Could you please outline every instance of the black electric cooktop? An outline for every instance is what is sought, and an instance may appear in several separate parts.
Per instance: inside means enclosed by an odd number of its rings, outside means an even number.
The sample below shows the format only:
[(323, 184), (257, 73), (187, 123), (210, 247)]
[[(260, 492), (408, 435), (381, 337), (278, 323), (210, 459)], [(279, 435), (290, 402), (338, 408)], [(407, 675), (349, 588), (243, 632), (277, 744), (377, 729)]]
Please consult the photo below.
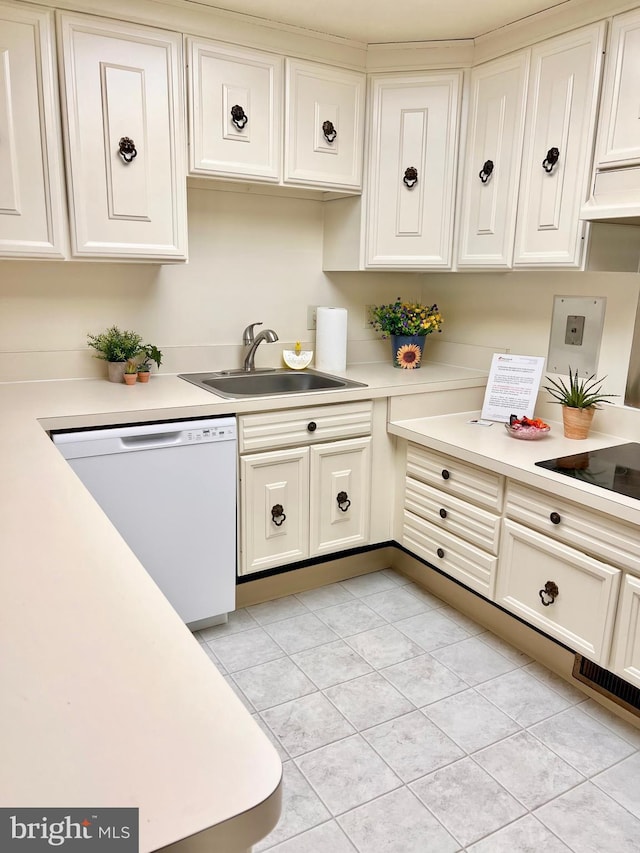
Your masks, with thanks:
[(583, 482), (588, 483), (640, 500), (640, 443), (628, 443), (534, 463), (538, 466)]

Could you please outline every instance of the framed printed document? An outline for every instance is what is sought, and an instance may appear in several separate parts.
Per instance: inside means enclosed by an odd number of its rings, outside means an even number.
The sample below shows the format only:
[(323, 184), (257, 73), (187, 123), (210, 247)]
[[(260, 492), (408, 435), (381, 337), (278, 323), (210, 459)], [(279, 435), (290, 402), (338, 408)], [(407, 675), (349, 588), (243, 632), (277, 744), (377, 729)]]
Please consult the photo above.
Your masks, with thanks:
[(524, 416), (533, 418), (535, 405), (545, 361), (544, 357), (524, 356), (496, 353), (493, 357), (482, 410), (481, 418), (485, 420), (508, 422), (512, 414), (520, 418)]

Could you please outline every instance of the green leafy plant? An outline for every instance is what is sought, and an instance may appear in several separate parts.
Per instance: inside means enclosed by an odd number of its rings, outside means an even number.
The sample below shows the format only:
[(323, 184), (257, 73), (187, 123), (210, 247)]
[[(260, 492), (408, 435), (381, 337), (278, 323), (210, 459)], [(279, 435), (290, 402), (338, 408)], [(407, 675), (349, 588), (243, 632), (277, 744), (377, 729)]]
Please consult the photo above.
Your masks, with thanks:
[(595, 374), (580, 380), (577, 369), (574, 373), (569, 366), (569, 382), (568, 386), (561, 378), (556, 380), (547, 376), (546, 380), (552, 384), (544, 387), (554, 399), (553, 401), (569, 408), (584, 409), (597, 408), (597, 403), (604, 402), (609, 402), (608, 398), (620, 395), (602, 393), (602, 385), (606, 376), (602, 379), (596, 379)]
[(146, 344), (142, 346), (141, 351), (143, 358), (142, 362), (138, 366), (138, 372), (149, 372), (151, 361), (153, 361), (159, 369), (164, 354), (154, 345)]
[(96, 357), (111, 362), (125, 362), (129, 359), (134, 358), (142, 351), (142, 337), (136, 333), (128, 330), (122, 331), (115, 325), (97, 335), (87, 335), (87, 341), (89, 346), (96, 350)]
[(440, 332), (443, 319), (437, 305), (425, 306), (418, 303), (403, 302), (399, 296), (395, 302), (387, 305), (375, 306), (371, 309), (371, 315), (370, 324), (386, 338), (392, 335), (414, 336), (412, 335), (425, 336), (434, 332)]

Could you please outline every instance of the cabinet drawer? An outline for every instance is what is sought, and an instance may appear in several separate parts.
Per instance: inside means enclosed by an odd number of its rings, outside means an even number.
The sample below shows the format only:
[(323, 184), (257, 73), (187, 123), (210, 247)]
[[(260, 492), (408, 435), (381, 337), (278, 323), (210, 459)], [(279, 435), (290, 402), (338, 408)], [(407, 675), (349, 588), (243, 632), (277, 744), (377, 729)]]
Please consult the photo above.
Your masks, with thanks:
[(500, 524), (500, 517), (485, 510), (442, 492), (411, 478), (406, 478), (405, 497), (405, 508), (414, 514), (453, 534), (461, 537), (473, 544), (497, 554)]
[(637, 528), (598, 513), (587, 510), (579, 505), (513, 482), (509, 482), (506, 501), (506, 515), (559, 541), (564, 542), (580, 551), (602, 558), (607, 562), (640, 573), (640, 551)]
[(620, 603), (616, 621), (616, 632), (612, 657), (612, 670), (627, 681), (640, 688), (640, 579), (626, 574), (621, 590)]
[[(595, 662), (606, 666), (609, 655), (621, 571), (514, 522), (505, 519), (496, 590), (496, 602), (506, 609)], [(540, 593), (548, 582), (553, 582), (559, 591), (555, 600), (544, 606)]]
[(451, 494), (478, 505), (500, 512), (503, 501), (503, 478), (491, 472), (413, 444), (409, 444), (407, 452), (407, 475), (417, 480), (433, 486), (447, 494)]
[(243, 416), (238, 418), (239, 429), (238, 436), (240, 453), (317, 443), (367, 435), (372, 432), (372, 401), (359, 402), (313, 407)]
[(402, 540), (402, 545), (411, 552), (466, 586), (488, 598), (493, 599), (497, 558), (469, 544), (415, 515), (405, 510)]

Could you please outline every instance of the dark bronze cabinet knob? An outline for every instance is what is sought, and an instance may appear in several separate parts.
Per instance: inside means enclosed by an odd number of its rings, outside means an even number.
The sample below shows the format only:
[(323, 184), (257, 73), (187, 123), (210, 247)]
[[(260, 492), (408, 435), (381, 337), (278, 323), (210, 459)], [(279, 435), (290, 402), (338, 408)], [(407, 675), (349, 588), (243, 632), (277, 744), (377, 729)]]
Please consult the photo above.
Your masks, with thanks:
[(554, 603), (559, 594), (559, 590), (557, 584), (552, 581), (547, 581), (543, 589), (539, 590), (539, 596), (544, 607), (545, 606), (549, 606)]
[(281, 526), (286, 519), (286, 515), (284, 512), (283, 506), (280, 504), (275, 504), (271, 509), (272, 522), (277, 526)]
[(542, 162), (542, 166), (547, 173), (551, 173), (552, 169), (559, 159), (560, 153), (558, 148), (554, 147), (549, 149), (545, 158)]
[(406, 168), (403, 178), (403, 182), (410, 190), (418, 181), (418, 173), (417, 168), (413, 167)]
[(241, 130), (245, 127), (248, 122), (248, 117), (240, 105), (234, 105), (231, 109), (231, 115), (233, 124), (235, 125), (237, 129)]
[(488, 180), (494, 169), (494, 164), (492, 160), (486, 160), (479, 174), (479, 177), (483, 183), (487, 183)]
[(450, 473), (447, 469), (443, 469), (441, 473), (441, 475), (444, 480), (448, 480), (450, 477)]
[(447, 510), (443, 508), (440, 508), (439, 513), (439, 514), (442, 519), (446, 519), (448, 515)]
[(312, 421), (310, 422), (309, 422), (307, 426), (307, 430), (311, 433), (315, 432), (317, 428), (317, 426), (316, 422)]
[(337, 131), (335, 127), (331, 121), (327, 120), (323, 122), (322, 127), (323, 134), (328, 143), (333, 143), (337, 136)]
[(560, 524), (561, 520), (561, 518), (560, 514), (554, 511), (552, 512), (551, 512), (549, 517), (551, 522), (555, 525), (556, 525)]
[(442, 548), (438, 548), (436, 552), (437, 555), (440, 559), (444, 558), (445, 554), (444, 550)]
[(345, 512), (350, 508), (351, 502), (346, 491), (340, 491), (337, 495), (336, 499), (339, 509), (343, 512)]
[(134, 141), (127, 137), (122, 137), (119, 142), (119, 148), (118, 152), (124, 162), (127, 164), (131, 163), (133, 159), (137, 156), (137, 152)]

